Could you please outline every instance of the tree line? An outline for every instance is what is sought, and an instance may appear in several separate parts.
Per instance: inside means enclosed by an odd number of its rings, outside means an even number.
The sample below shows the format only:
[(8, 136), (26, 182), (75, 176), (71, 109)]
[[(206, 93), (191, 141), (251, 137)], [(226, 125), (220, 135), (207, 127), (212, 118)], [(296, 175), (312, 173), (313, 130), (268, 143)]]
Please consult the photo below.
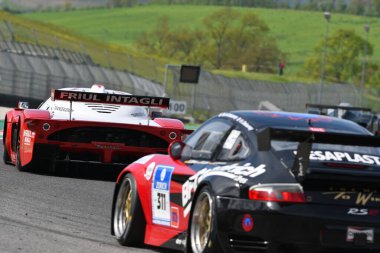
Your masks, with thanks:
[(329, 11), (359, 15), (374, 16), (380, 17), (380, 0), (109, 0), (108, 6), (117, 7), (121, 7), (132, 6), (142, 4), (181, 4), (208, 5), (244, 7), (280, 8), (307, 10), (320, 11)]
[(181, 62), (197, 64), (210, 69), (219, 69), (240, 70), (242, 65), (246, 65), (248, 70), (258, 72), (267, 72), (272, 73), (277, 70), (277, 63), (284, 55), (277, 46), (274, 39), (268, 35), (269, 29), (266, 23), (253, 13), (242, 13), (236, 10), (229, 8), (224, 8), (203, 18), (203, 24), (202, 28), (196, 29), (197, 28), (180, 27), (174, 28), (170, 27), (168, 17), (164, 16), (160, 18), (153, 30), (143, 33), (136, 42), (136, 47), (148, 54), (168, 58), (175, 59)]
[[(201, 65), (207, 69), (241, 70), (242, 65), (246, 65), (248, 71), (267, 73), (274, 73), (279, 71), (279, 64), (286, 61), (286, 54), (278, 48), (275, 39), (269, 36), (269, 26), (254, 13), (243, 13), (235, 9), (226, 7), (205, 17), (201, 29), (194, 29), (186, 27), (170, 28), (168, 16), (161, 17), (154, 29), (143, 33), (136, 42), (136, 48), (148, 54), (177, 60), (177, 62)], [(299, 75), (310, 78), (319, 79), (321, 74), (323, 51), (326, 50), (326, 57), (324, 65), (326, 80), (339, 83), (360, 83), (362, 77), (363, 57), (370, 57), (374, 51), (373, 45), (350, 29), (340, 29), (328, 36), (327, 43), (323, 38), (315, 47), (313, 53), (304, 63)], [(380, 69), (378, 65), (372, 62), (366, 62), (366, 83), (376, 86), (380, 85)]]

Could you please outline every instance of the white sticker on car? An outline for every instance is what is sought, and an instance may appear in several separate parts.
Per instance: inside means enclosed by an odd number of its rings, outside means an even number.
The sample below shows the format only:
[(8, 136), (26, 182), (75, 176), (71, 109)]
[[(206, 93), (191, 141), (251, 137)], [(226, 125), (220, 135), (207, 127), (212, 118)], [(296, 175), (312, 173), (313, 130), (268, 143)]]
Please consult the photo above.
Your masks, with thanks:
[(32, 139), (35, 135), (35, 133), (30, 130), (24, 130), (23, 134), (24, 138), (24, 144), (26, 145), (30, 145), (32, 141), (31, 141)]
[(134, 163), (142, 164), (146, 164), (154, 155), (148, 155), (143, 157), (142, 157), (135, 161)]
[(147, 180), (150, 180), (152, 176), (155, 166), (155, 162), (151, 162), (153, 163), (150, 163), (146, 169), (144, 176)]
[(232, 130), (228, 137), (227, 138), (223, 146), (224, 149), (231, 150), (236, 141), (239, 136), (240, 136), (241, 132), (237, 130)]
[(152, 220), (153, 224), (158, 224), (166, 226), (171, 226), (171, 219), (170, 196), (170, 184), (171, 178), (174, 168), (175, 167), (171, 167), (163, 165), (157, 165), (154, 172), (152, 184)]
[(217, 116), (220, 117), (227, 117), (232, 119), (236, 121), (242, 125), (249, 131), (254, 130), (253, 126), (249, 125), (251, 124), (249, 123), (244, 119), (238, 116), (231, 113), (221, 113)]

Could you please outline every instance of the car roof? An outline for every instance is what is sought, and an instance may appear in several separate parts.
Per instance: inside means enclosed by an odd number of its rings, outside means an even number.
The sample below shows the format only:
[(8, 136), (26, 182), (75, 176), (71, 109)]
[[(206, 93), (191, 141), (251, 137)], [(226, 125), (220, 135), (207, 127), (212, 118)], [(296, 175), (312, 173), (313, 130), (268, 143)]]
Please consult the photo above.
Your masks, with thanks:
[(236, 111), (230, 112), (236, 115), (248, 122), (253, 128), (258, 129), (262, 129), (267, 127), (290, 128), (299, 129), (299, 130), (322, 129), (327, 132), (332, 132), (351, 133), (372, 135), (369, 131), (354, 122), (348, 120), (325, 116), (321, 115), (309, 114), (305, 113), (285, 112), (259, 111), (255, 111)]

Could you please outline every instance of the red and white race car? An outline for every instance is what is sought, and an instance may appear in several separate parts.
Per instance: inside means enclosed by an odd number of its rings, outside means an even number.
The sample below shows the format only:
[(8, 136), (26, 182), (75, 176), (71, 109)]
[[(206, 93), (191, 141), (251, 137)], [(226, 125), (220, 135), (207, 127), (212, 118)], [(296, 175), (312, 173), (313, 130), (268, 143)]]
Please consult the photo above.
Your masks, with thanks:
[(36, 165), (48, 165), (50, 170), (54, 171), (56, 162), (62, 161), (69, 162), (81, 162), (124, 166), (142, 156), (152, 153), (167, 153), (168, 144), (174, 140), (180, 140), (182, 136), (192, 131), (184, 130), (184, 124), (176, 119), (152, 117), (159, 115), (158, 111), (150, 113), (150, 107), (167, 108), (169, 105), (169, 98), (159, 97), (137, 96), (124, 92), (105, 89), (103, 85), (95, 85), (90, 88), (65, 88), (52, 91), (52, 95), (36, 109), (28, 109), (27, 103), (19, 102), (18, 108), (10, 110), (5, 116), (3, 141), (4, 145), (4, 151), (3, 158), (5, 163), (16, 165), (19, 170), (24, 171)]

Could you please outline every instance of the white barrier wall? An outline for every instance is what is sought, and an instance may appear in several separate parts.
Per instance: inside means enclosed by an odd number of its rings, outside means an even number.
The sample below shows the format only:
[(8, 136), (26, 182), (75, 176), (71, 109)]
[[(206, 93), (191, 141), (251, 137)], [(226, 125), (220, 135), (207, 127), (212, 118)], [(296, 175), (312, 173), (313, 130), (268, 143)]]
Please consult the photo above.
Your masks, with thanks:
[[(0, 120), (4, 120), (6, 113), (12, 108), (0, 107), (0, 108)], [(0, 130), (2, 127), (3, 126), (0, 126)]]

